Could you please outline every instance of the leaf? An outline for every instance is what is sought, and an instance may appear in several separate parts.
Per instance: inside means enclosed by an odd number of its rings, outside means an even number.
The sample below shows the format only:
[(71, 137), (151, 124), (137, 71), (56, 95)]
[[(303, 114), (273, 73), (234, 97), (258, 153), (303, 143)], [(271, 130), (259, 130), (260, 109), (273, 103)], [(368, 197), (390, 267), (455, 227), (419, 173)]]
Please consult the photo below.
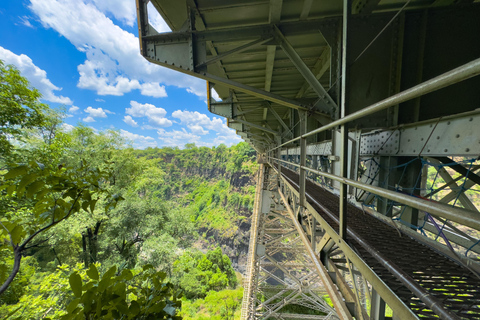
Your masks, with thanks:
[(166, 306), (163, 310), (168, 314), (171, 316), (174, 316), (176, 311), (176, 309), (174, 307), (170, 306)]
[(126, 284), (123, 282), (121, 282), (117, 284), (114, 289), (114, 293), (120, 297), (125, 298), (126, 294)]
[(12, 196), (14, 191), (16, 190), (16, 186), (14, 185), (10, 185), (12, 186), (8, 186), (7, 190), (7, 194), (8, 196)]
[(11, 232), (12, 242), (15, 244), (19, 244), (24, 234), (24, 231), (22, 226), (18, 225), (16, 226), (15, 226)]
[(82, 203), (82, 209), (87, 212), (88, 212), (88, 209), (89, 203), (85, 201), (83, 202)]
[(82, 296), (82, 280), (80, 276), (77, 272), (75, 272), (70, 275), (69, 280), (70, 285), (73, 292), (76, 297), (79, 298)]
[(131, 280), (133, 277), (133, 275), (132, 271), (128, 269), (124, 269), (121, 274), (121, 277), (127, 281)]
[(97, 269), (94, 263), (92, 263), (89, 268), (86, 272), (87, 274), (90, 278), (98, 281), (99, 279), (99, 274)]
[(91, 201), (90, 202), (90, 212), (93, 213), (95, 206), (97, 202), (97, 200), (93, 200)]
[(24, 165), (23, 165), (21, 166), (20, 166), (10, 169), (4, 176), (5, 179), (12, 179), (18, 176), (26, 173), (28, 169), (28, 166)]
[(117, 269), (117, 267), (115, 266), (113, 266), (103, 275), (102, 280), (106, 278), (111, 278), (115, 273)]
[(73, 312), (79, 303), (81, 299), (79, 298), (77, 298), (72, 301), (71, 301), (67, 307), (67, 312), (69, 313), (73, 313)]
[(36, 162), (37, 166), (42, 170), (46, 169), (45, 168), (45, 165), (37, 161)]
[(140, 312), (140, 307), (139, 303), (135, 300), (133, 300), (130, 305), (129, 309), (129, 313), (135, 316)]
[(153, 269), (153, 265), (149, 264), (143, 266), (143, 271), (145, 271), (149, 269)]
[(26, 197), (32, 199), (33, 197), (38, 191), (43, 185), (44, 187), (44, 182), (42, 181), (36, 181), (27, 186), (26, 191)]
[(17, 190), (17, 196), (22, 196), (25, 190), (25, 187), (29, 184), (36, 178), (37, 178), (37, 174), (30, 174), (23, 176), (23, 177), (18, 185)]

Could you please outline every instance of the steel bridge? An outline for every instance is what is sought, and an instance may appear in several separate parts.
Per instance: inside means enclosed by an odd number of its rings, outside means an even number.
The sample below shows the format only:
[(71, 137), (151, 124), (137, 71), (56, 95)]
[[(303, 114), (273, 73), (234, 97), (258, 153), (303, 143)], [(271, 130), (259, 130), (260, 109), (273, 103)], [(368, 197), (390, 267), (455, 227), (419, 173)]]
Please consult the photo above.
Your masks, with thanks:
[[(476, 0), (137, 0), (140, 52), (148, 61), (206, 80), (209, 112), (228, 118), (227, 124), (258, 151), (259, 168), (241, 319), (480, 319), (480, 174), (480, 26), (480, 2)], [(148, 22), (148, 1), (173, 31), (159, 34)]]

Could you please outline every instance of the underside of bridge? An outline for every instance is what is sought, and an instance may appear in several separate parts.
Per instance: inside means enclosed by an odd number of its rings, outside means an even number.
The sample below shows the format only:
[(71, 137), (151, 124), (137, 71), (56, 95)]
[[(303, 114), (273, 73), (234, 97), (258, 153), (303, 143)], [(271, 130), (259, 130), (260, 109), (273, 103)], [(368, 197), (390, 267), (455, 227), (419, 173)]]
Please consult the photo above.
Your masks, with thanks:
[[(207, 100), (210, 112), (226, 118), (228, 125), (257, 150), (261, 167), (258, 178), (242, 314), (242, 319), (386, 319), (480, 319), (480, 156), (480, 4), (477, 0), (161, 0), (137, 0), (140, 51), (150, 62), (207, 80)], [(159, 34), (149, 23), (148, 1), (173, 31)]]

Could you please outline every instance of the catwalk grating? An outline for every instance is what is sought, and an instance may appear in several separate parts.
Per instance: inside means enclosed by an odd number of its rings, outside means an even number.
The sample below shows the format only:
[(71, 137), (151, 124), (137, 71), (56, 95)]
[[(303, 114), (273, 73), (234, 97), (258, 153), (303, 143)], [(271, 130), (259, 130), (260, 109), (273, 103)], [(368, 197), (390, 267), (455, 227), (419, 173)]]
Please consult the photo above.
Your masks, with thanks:
[[(366, 246), (372, 248), (397, 268), (407, 274), (407, 280), (414, 281), (426, 290), (442, 303), (444, 307), (461, 319), (480, 319), (480, 279), (469, 270), (463, 266), (439, 253), (431, 248), (411, 238), (407, 235), (377, 219), (371, 215), (354, 206), (349, 203), (347, 211), (347, 217), (349, 232), (353, 232), (361, 239), (357, 241), (351, 237), (347, 238), (349, 244), (365, 262), (418, 317), (425, 319), (438, 319), (439, 317), (431, 310), (402, 283), (387, 270), (378, 259), (373, 257), (367, 250)], [(306, 191), (308, 201), (325, 220), (329, 224), (338, 232), (338, 226), (339, 198), (335, 195), (307, 180)], [(297, 183), (299, 179), (297, 174), (282, 167), (282, 173), (298, 191)], [(321, 204), (322, 208), (312, 199)], [(359, 243), (363, 241), (363, 246)]]

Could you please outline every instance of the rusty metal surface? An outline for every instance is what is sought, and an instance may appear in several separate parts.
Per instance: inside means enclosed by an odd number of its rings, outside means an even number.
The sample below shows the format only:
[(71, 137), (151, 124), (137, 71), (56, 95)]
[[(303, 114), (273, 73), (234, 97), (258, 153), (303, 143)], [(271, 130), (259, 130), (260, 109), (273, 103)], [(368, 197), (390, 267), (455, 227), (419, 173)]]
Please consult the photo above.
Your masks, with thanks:
[[(390, 261), (408, 276), (408, 280), (420, 285), (441, 302), (446, 309), (463, 319), (480, 319), (480, 279), (469, 270), (463, 266), (393, 228), (358, 208), (349, 204), (347, 212), (348, 227), (358, 235), (362, 241), (375, 250), (386, 260)], [(400, 281), (375, 258), (357, 241), (350, 237), (348, 241), (350, 246), (354, 248), (362, 258), (379, 276), (419, 317), (427, 319), (438, 319), (437, 315), (431, 310)], [(323, 205), (329, 212), (324, 211), (313, 202), (311, 203), (329, 224), (338, 232), (338, 224), (332, 216), (338, 217), (339, 202), (338, 197), (307, 180), (307, 193)], [(298, 175), (290, 171), (282, 169), (282, 173), (293, 181), (298, 181)]]

